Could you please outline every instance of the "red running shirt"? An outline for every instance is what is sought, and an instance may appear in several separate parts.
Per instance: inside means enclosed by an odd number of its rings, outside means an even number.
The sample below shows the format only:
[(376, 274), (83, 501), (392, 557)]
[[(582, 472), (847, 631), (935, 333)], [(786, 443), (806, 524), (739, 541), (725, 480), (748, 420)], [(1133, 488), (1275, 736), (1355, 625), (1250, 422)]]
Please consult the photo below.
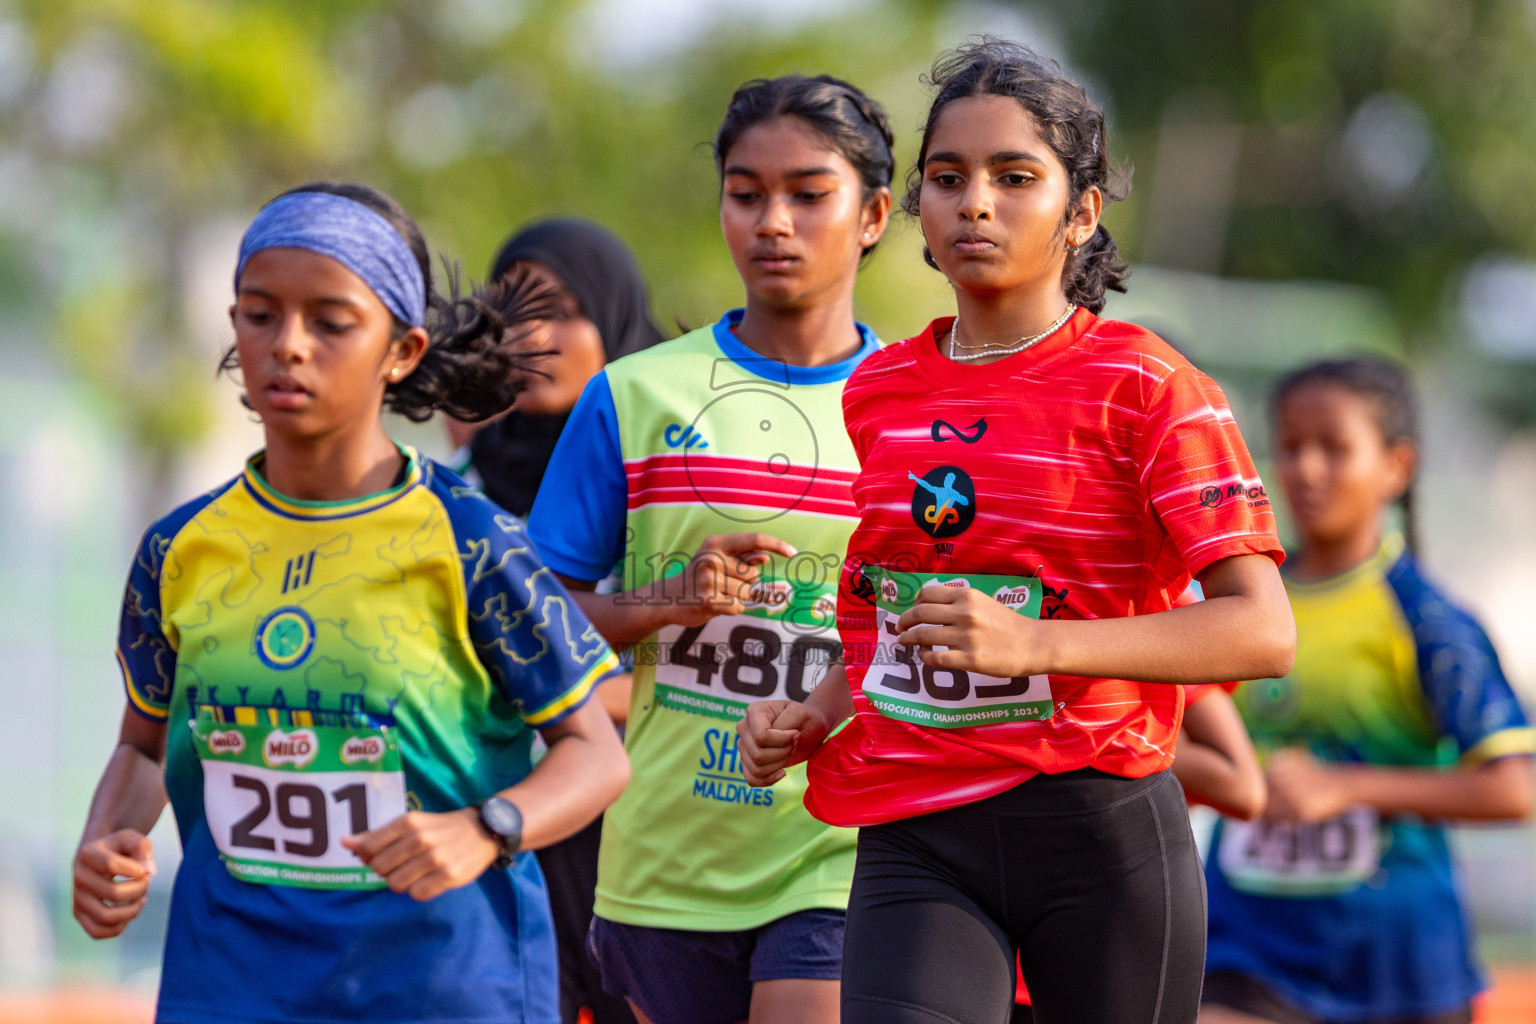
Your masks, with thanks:
[[(856, 714), (811, 758), (806, 805), (817, 818), (839, 826), (862, 826), (924, 814), (986, 798), (1043, 772), (1058, 773), (1089, 767), (1137, 779), (1170, 767), (1184, 703), (1182, 686), (1052, 675), (1052, 718), (942, 730), (888, 718), (875, 709), (862, 689), (875, 641), (875, 616), (861, 566), (873, 563), (911, 571), (1039, 576), (1045, 590), (1041, 618), (1094, 619), (1168, 611), (1198, 573), (1222, 558), (1257, 553), (1283, 560), (1270, 504), (1224, 396), (1217, 385), (1150, 331), (1079, 310), (1060, 331), (1034, 348), (983, 367), (958, 363), (941, 356), (937, 344), (953, 322), (942, 318), (919, 336), (870, 356), (844, 387), (844, 419), (863, 467), (852, 489), (861, 520), (851, 539), (839, 589), (838, 622)], [(935, 486), (972, 496), (945, 512), (931, 498)]]

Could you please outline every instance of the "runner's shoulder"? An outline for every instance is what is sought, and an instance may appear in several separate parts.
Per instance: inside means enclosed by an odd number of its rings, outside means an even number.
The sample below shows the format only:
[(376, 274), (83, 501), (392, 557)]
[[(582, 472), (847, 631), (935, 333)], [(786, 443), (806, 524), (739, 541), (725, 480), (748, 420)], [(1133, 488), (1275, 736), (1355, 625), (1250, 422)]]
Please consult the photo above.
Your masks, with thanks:
[(721, 357), (713, 339), (714, 323), (690, 330), (679, 336), (625, 355), (607, 364), (600, 372), (612, 379), (615, 369), (621, 373), (647, 370), (692, 357), (705, 356), (712, 358)]
[(516, 516), (497, 505), (478, 488), (469, 484), (451, 470), (434, 460), (423, 459), (424, 484), (443, 507), (455, 536), (456, 546), (462, 550), (474, 541), (494, 540), (509, 542), (514, 546), (527, 546), (524, 523)]
[[(1190, 402), (1218, 407), (1229, 404), (1220, 385), (1195, 365), (1171, 343), (1150, 329), (1128, 321), (1096, 319), (1068, 355), (1077, 373), (1098, 378), (1103, 389), (1116, 393), (1126, 406), (1146, 411), (1170, 402), (1181, 406)], [(1065, 366), (1058, 370), (1058, 375), (1070, 372)]]
[(913, 349), (915, 344), (932, 336), (932, 325), (916, 336), (900, 341), (879, 346), (860, 362), (850, 375), (844, 387), (845, 395), (868, 388), (883, 389), (892, 376), (917, 371), (918, 365)]
[(195, 519), (240, 482), (241, 476), (236, 476), (184, 503), (152, 522), (143, 533), (139, 544), (138, 559), (143, 567), (158, 573), (160, 561), (173, 542), (186, 528)]

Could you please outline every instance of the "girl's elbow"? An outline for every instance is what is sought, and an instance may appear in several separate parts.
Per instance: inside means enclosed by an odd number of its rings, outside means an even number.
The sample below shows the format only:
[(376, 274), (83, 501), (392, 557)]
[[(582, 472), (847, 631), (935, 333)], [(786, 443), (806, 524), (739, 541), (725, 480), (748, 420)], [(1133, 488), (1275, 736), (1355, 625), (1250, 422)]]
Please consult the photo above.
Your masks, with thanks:
[(1272, 617), (1265, 630), (1260, 659), (1263, 671), (1255, 674), (1252, 678), (1278, 678), (1287, 675), (1292, 669), (1295, 658), (1297, 638), (1294, 618), (1287, 604), (1281, 614)]
[(1527, 757), (1510, 758), (1513, 763), (1519, 765), (1520, 770), (1511, 772), (1513, 782), (1506, 787), (1507, 812), (1505, 816), (1508, 820), (1522, 821), (1530, 819), (1536, 810), (1536, 781), (1531, 772), (1531, 758)]
[(609, 795), (606, 804), (610, 805), (617, 800), (629, 783), (631, 776), (631, 766), (627, 754), (621, 746), (618, 750), (613, 763), (610, 767), (607, 790)]
[(1247, 779), (1237, 795), (1231, 810), (1233, 816), (1245, 821), (1255, 820), (1262, 815), (1267, 805), (1267, 786), (1262, 775), (1255, 772), (1252, 778)]

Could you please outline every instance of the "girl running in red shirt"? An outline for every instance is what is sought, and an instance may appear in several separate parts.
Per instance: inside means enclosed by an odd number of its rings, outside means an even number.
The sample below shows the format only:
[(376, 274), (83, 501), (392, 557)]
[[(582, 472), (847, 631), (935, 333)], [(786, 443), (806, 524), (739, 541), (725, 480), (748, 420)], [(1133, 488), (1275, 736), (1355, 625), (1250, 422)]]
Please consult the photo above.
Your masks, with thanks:
[[(904, 206), (921, 219), (929, 259), (954, 285), (959, 314), (869, 358), (844, 389), (845, 420), (862, 468), (852, 490), (859, 513), (837, 602), (845, 658), (803, 704), (769, 700), (753, 706), (740, 729), (748, 780), (771, 785), (786, 766), (812, 757), (806, 807), (828, 823), (862, 827), (844, 947), (843, 1021), (1006, 1021), (1017, 951), (1041, 1022), (1194, 1022), (1204, 956), (1205, 914), (1201, 869), (1172, 764), (1186, 684), (1283, 675), (1294, 656), (1294, 628), (1276, 566), (1283, 557), (1268, 500), (1221, 390), (1160, 339), (1138, 326), (1099, 319), (1106, 288), (1122, 289), (1126, 271), (1098, 214), (1114, 198), (1102, 112), (1054, 66), (1018, 45), (987, 37), (938, 60), (931, 78), (937, 90)], [(1201, 581), (1207, 600), (1174, 609), (1193, 576)]]

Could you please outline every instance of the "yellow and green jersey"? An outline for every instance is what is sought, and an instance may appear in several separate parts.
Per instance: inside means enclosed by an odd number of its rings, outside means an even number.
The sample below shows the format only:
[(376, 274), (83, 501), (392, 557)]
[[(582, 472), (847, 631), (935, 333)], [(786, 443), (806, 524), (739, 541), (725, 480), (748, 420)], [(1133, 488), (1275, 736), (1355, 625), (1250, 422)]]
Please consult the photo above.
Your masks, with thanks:
[[(1317, 1020), (1431, 1019), (1464, 1007), (1481, 986), (1459, 897), (1459, 887), (1443, 823), (1405, 816), (1385, 818), (1363, 806), (1321, 823), (1221, 822), (1207, 866), (1209, 901), (1208, 970), (1236, 971), (1258, 979), (1287, 1002)], [(1500, 667), (1496, 653), (1481, 627), (1426, 578), (1399, 536), (1390, 536), (1373, 558), (1346, 573), (1316, 582), (1285, 580), (1299, 635), (1294, 669), (1283, 679), (1248, 682), (1234, 696), (1260, 755), (1298, 745), (1323, 761), (1434, 770), (1479, 765), (1498, 757), (1536, 753), (1536, 735)]]
[(586, 389), (559, 442), (531, 514), (529, 530), (548, 566), (568, 577), (598, 581), (619, 563), (627, 591), (680, 572), (707, 536), (751, 531), (783, 538), (800, 554), (767, 564), (744, 615), (718, 617), (697, 628), (667, 627), (635, 648), (635, 681), (626, 738), (633, 773), (629, 788), (605, 816), (596, 905), (597, 916), (631, 925), (709, 931), (750, 929), (804, 909), (846, 907), (854, 857), (854, 832), (817, 822), (804, 808), (804, 766), (770, 789), (753, 789), (742, 778), (735, 725), (749, 702), (769, 698), (803, 699), (841, 652), (835, 625), (836, 576), (857, 517), (850, 488), (859, 467), (842, 422), (841, 391), (848, 376), (880, 344), (865, 327), (858, 352), (835, 365), (800, 368), (757, 356), (734, 336), (737, 310), (716, 324), (610, 364)]
[(445, 469), (408, 451), (402, 481), (385, 492), (346, 502), (306, 502), (284, 497), (263, 480), (258, 455), (239, 477), (174, 511), (147, 530), (128, 580), (118, 651), (131, 707), (146, 718), (167, 723), (166, 782), (184, 851), (173, 895), (158, 1016), (179, 1022), (284, 1021), (548, 1021), (556, 1019), (552, 928), (541, 875), (532, 855), (424, 904), (390, 891), (338, 841), (410, 810), (450, 811), (474, 804), (527, 776), (533, 727), (550, 726), (582, 703), (617, 660), (534, 553), (518, 523)]

